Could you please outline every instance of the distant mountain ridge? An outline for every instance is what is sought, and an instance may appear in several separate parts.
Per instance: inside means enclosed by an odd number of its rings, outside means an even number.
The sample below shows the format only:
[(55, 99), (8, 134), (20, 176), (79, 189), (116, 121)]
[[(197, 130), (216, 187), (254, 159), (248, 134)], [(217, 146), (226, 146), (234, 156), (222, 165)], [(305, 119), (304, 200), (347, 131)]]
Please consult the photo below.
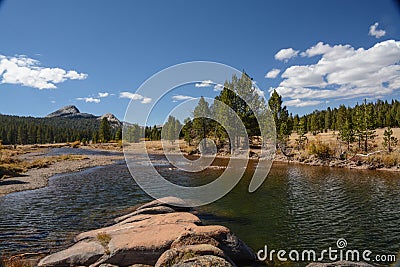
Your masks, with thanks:
[(44, 117), (47, 118), (62, 117), (66, 118), (70, 117), (75, 118), (96, 118), (96, 116), (91, 114), (85, 113), (81, 113), (77, 107), (73, 105), (69, 105), (61, 108), (51, 113)]
[(2, 144), (10, 145), (11, 144), (34, 144), (71, 142), (79, 140), (83, 140), (97, 142), (100, 140), (100, 132), (101, 119), (106, 118), (110, 122), (111, 130), (111, 139), (112, 141), (122, 124), (112, 113), (107, 113), (102, 116), (96, 116), (92, 114), (85, 113), (81, 113), (76, 106), (70, 105), (59, 109), (51, 113), (44, 117), (27, 117), (11, 115), (0, 115), (0, 139)]
[(73, 105), (69, 105), (64, 107), (63, 107), (45, 116), (45, 118), (95, 118), (99, 120), (101, 120), (105, 117), (110, 122), (111, 126), (116, 127), (121, 127), (122, 125), (121, 121), (119, 121), (117, 117), (111, 113), (107, 113), (101, 116), (96, 116), (92, 114), (86, 113), (81, 113), (77, 107)]

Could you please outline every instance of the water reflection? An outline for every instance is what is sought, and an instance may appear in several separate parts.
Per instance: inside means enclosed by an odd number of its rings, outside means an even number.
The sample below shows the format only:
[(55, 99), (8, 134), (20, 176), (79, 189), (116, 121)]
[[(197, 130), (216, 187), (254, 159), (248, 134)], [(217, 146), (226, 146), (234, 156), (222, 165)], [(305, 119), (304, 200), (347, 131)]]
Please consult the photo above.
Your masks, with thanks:
[[(330, 246), (334, 246), (337, 239), (344, 238), (348, 241), (348, 248), (367, 249), (379, 254), (389, 253), (396, 254), (400, 249), (400, 179), (399, 174), (375, 171), (361, 171), (305, 166), (282, 163), (276, 163), (264, 183), (255, 193), (248, 193), (248, 187), (251, 176), (252, 164), (246, 172), (245, 176), (229, 194), (212, 204), (199, 208), (200, 216), (206, 223), (227, 225), (254, 249), (261, 249), (266, 243), (270, 248), (283, 249), (325, 249)], [(124, 210), (132, 206), (151, 199), (134, 183), (124, 163), (110, 167), (100, 167), (77, 173), (57, 176), (51, 179), (48, 187), (36, 190), (16, 193), (0, 197), (0, 250), (4, 253), (47, 252), (61, 249), (69, 245), (73, 236), (79, 232), (100, 227), (109, 223)], [(194, 186), (204, 184), (216, 178), (224, 169), (208, 169), (201, 173), (190, 173), (177, 170), (168, 165), (163, 158), (157, 156), (152, 159), (159, 163), (158, 171), (172, 182), (188, 186)], [(135, 175), (145, 175), (143, 171)]]

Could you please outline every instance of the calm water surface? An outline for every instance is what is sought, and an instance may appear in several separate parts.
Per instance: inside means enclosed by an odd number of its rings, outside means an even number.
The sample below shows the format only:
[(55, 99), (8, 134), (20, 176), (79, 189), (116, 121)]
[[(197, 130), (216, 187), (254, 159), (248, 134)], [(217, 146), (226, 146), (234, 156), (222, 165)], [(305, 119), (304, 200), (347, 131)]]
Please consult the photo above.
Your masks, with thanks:
[[(271, 249), (299, 250), (306, 249), (321, 250), (336, 246), (336, 239), (345, 238), (348, 243), (348, 249), (371, 250), (375, 254), (396, 254), (400, 249), (400, 173), (377, 171), (360, 171), (277, 163), (273, 167), (266, 181), (255, 193), (249, 194), (247, 189), (251, 175), (248, 172), (238, 185), (226, 196), (212, 204), (199, 208), (201, 218), (208, 224), (221, 224), (230, 228), (256, 251), (267, 245)], [(51, 180), (48, 187), (36, 190), (16, 193), (0, 197), (0, 253), (9, 254), (28, 252), (53, 252), (70, 245), (73, 236), (80, 232), (104, 226), (111, 223), (113, 218), (121, 214), (129, 207), (151, 199), (136, 185), (125, 164), (117, 164), (112, 166), (92, 168), (81, 172), (54, 176)], [(175, 170), (161, 157), (154, 157), (153, 161), (162, 175), (177, 183), (187, 185), (197, 185), (206, 183), (218, 176), (221, 170), (209, 170), (199, 174), (187, 173)], [(144, 175), (147, 166), (143, 166), (143, 173), (139, 167), (137, 175)]]

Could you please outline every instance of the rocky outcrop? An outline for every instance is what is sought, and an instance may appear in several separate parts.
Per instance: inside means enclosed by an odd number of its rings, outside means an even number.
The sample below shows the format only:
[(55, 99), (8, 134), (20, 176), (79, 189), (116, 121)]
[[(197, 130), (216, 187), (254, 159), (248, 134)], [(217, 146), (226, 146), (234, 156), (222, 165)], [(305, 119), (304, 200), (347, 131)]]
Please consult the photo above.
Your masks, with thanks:
[(306, 266), (307, 267), (373, 267), (375, 266), (367, 263), (359, 262), (341, 261), (336, 261), (338, 262), (328, 263), (311, 263)]
[(97, 118), (94, 115), (86, 113), (80, 113), (79, 109), (75, 106), (74, 105), (70, 105), (59, 109), (60, 110), (58, 110), (47, 115), (46, 118), (54, 118), (58, 117), (67, 118)]
[(107, 120), (111, 123), (109, 124), (113, 127), (121, 127), (122, 125), (121, 121), (120, 121), (115, 117), (116, 116), (110, 113), (107, 113), (103, 115), (98, 118), (98, 120), (102, 120), (103, 118), (107, 118)]
[(38, 266), (105, 266), (231, 266), (250, 265), (255, 262), (256, 257), (253, 251), (232, 232), (227, 227), (215, 225), (205, 227), (198, 217), (189, 212), (188, 208), (182, 207), (182, 200), (174, 198), (168, 198), (147, 203), (137, 208), (134, 212), (116, 219), (114, 225), (82, 233), (75, 237), (75, 244), (69, 248), (43, 258)]
[(70, 105), (71, 106), (66, 106), (62, 108), (47, 115), (46, 118), (59, 117), (61, 117), (75, 114), (79, 114), (80, 112), (78, 108), (76, 106)]

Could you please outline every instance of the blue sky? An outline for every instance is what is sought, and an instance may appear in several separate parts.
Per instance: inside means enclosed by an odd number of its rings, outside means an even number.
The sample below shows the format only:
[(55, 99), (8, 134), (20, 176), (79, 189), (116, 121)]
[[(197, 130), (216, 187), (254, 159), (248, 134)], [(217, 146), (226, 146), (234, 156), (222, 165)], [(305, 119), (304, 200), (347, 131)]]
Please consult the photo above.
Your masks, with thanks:
[[(329, 106), (352, 105), (364, 98), (399, 99), (400, 85), (400, 37), (400, 10), (393, 0), (368, 1), (364, 0), (306, 1), (174, 1), (127, 1), (73, 0), (65, 1), (43, 0), (5, 0), (0, 8), (1, 35), (0, 40), (0, 113), (29, 116), (43, 116), (65, 105), (76, 105), (81, 111), (100, 115), (109, 111), (122, 119), (130, 98), (144, 105), (150, 105), (152, 100), (143, 93), (134, 95), (137, 88), (152, 75), (172, 65), (195, 60), (216, 61), (246, 72), (256, 81), (259, 88), (268, 96), (270, 88), (276, 88), (283, 96), (290, 112), (303, 114)], [(199, 96), (204, 92), (180, 92), (170, 95)], [(216, 92), (210, 87), (197, 87), (211, 96)], [(159, 122), (156, 117), (150, 124)]]

